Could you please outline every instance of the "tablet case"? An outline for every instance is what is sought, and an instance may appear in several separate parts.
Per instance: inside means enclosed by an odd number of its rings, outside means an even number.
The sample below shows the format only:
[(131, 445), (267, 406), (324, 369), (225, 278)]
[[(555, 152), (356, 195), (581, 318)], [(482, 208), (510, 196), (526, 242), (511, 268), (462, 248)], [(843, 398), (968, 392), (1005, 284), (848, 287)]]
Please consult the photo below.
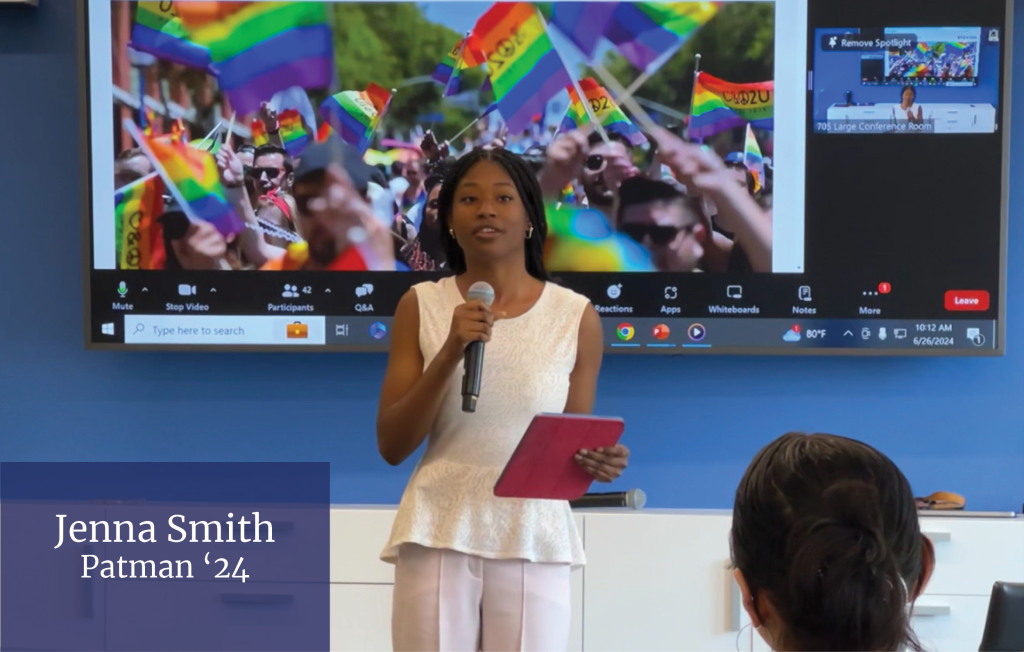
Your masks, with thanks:
[(575, 461), (574, 456), (581, 449), (592, 450), (603, 447), (611, 447), (617, 444), (624, 430), (624, 420), (616, 417), (596, 417), (587, 415), (539, 414), (534, 418), (495, 485), (494, 495), (500, 497), (563, 500), (575, 500), (584, 495), (593, 481), (593, 477)]

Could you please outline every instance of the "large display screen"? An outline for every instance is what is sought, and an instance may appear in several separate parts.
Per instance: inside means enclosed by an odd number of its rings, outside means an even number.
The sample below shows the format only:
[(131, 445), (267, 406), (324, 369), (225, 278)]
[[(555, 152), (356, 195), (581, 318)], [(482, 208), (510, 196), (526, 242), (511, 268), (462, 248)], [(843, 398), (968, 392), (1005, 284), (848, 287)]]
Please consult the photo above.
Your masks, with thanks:
[[(522, 155), (542, 177), (553, 138), (588, 127), (594, 152), (581, 173), (549, 200), (546, 266), (556, 281), (588, 296), (603, 318), (607, 351), (616, 353), (998, 355), (1003, 349), (1009, 31), (1010, 0), (961, 3), (801, 0), (660, 3), (308, 2), (212, 2), (88, 0), (83, 24), (84, 108), (89, 145), (87, 345), (93, 348), (142, 349), (387, 350), (394, 307), (411, 285), (446, 274), (437, 226), (436, 195), (449, 162), (476, 147), (501, 147)], [(649, 130), (653, 122), (718, 159), (745, 200), (728, 204), (687, 185), (660, 159)], [(355, 213), (324, 217), (300, 189), (329, 151), (361, 203)], [(602, 123), (611, 146), (588, 123)], [(389, 233), (381, 256), (378, 227)]]

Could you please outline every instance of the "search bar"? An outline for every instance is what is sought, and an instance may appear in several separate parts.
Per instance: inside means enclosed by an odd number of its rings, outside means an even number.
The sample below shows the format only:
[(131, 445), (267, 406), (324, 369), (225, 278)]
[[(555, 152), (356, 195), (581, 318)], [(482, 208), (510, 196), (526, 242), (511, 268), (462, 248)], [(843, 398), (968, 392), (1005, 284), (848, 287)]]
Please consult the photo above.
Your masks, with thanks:
[(297, 317), (198, 315), (125, 315), (124, 324), (125, 344), (212, 345), (325, 345), (325, 320), (323, 316)]

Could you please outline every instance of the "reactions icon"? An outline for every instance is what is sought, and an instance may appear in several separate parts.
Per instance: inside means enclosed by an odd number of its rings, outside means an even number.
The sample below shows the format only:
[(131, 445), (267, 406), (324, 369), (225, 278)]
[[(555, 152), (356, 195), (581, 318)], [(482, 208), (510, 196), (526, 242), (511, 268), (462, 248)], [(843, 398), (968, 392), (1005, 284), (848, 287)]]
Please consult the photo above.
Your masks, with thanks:
[(801, 341), (802, 337), (801, 331), (801, 327), (798, 325), (794, 325), (790, 330), (785, 333), (782, 339), (786, 342), (793, 343)]
[(628, 341), (632, 339), (635, 333), (635, 331), (632, 325), (628, 323), (623, 323), (618, 326), (617, 331), (617, 335), (620, 340), (624, 341)]
[(688, 331), (688, 335), (691, 340), (695, 342), (700, 342), (705, 338), (706, 334), (706, 330), (704, 326), (700, 324), (694, 324), (689, 327)]
[(668, 326), (664, 324), (657, 324), (652, 330), (652, 334), (654, 338), (660, 340), (664, 340), (668, 338), (670, 334), (670, 330)]
[(379, 340), (385, 337), (387, 333), (387, 329), (386, 325), (381, 322), (374, 322), (370, 327), (369, 332), (371, 336), (375, 339)]

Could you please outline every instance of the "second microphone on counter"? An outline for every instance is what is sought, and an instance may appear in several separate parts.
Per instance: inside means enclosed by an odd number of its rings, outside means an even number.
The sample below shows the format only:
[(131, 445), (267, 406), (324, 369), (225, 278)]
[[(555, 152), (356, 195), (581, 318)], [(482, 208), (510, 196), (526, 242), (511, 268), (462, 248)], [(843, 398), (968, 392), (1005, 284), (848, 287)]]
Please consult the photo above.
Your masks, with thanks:
[(634, 489), (624, 492), (589, 493), (576, 500), (570, 502), (571, 508), (619, 508), (626, 507), (638, 510), (643, 508), (646, 502), (645, 493), (639, 489)]

